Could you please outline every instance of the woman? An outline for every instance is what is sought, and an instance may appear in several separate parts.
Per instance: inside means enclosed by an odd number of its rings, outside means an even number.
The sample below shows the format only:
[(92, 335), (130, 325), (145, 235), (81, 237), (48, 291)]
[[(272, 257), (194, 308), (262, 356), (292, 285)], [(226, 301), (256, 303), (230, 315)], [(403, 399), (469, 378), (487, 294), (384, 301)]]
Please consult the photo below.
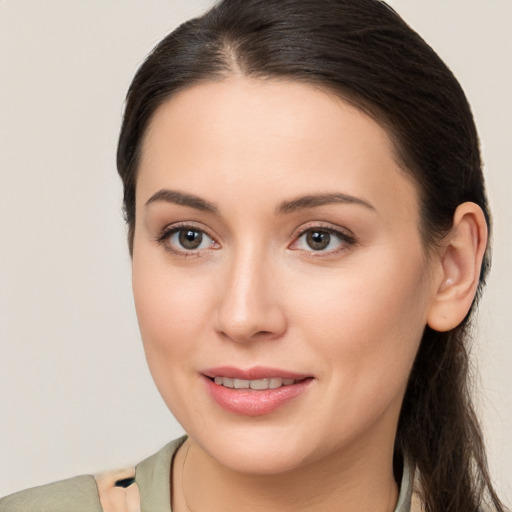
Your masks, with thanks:
[[(386, 4), (374, 0), (270, 1), (225, 0), (203, 17), (186, 23), (161, 42), (139, 70), (130, 88), (118, 149), (118, 167), (123, 183), (136, 308), (149, 366), (161, 395), (188, 435), (138, 466), (134, 485), (130, 474), (99, 480), (99, 500), (93, 479), (85, 477), (19, 494), (0, 502), (0, 510), (38, 510), (42, 499), (79, 510), (114, 509), (117, 495), (135, 510), (140, 489), (143, 510), (336, 510), (409, 511), (412, 502), (428, 511), (440, 511), (503, 510), (488, 476), (480, 431), (468, 396), (466, 336), (470, 315), (488, 270), (488, 214), (476, 132), (467, 102), (455, 78), (432, 51)], [(412, 497), (415, 470), (418, 496)]]

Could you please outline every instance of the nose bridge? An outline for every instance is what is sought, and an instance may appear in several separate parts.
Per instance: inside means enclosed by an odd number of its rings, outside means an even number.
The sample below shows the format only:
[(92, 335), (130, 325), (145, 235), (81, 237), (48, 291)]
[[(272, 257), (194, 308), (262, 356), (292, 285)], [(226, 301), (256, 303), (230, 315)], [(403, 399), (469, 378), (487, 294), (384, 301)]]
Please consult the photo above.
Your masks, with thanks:
[(248, 341), (256, 335), (264, 335), (268, 337), (277, 337), (282, 334), (286, 327), (286, 321), (283, 310), (277, 296), (277, 291), (273, 285), (271, 277), (274, 273), (270, 255), (258, 244), (254, 242), (247, 242), (234, 249), (229, 264), (226, 280), (221, 286), (217, 329), (226, 336), (236, 341)]

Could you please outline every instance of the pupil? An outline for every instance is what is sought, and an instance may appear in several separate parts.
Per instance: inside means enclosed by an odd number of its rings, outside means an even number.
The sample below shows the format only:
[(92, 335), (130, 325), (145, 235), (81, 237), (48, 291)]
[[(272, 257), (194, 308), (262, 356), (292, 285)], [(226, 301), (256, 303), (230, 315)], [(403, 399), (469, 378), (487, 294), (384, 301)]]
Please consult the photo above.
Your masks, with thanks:
[(184, 230), (180, 232), (179, 237), (180, 244), (185, 248), (189, 249), (193, 249), (198, 248), (202, 241), (202, 233), (198, 231), (190, 230)]
[(330, 235), (328, 232), (320, 231), (313, 231), (308, 233), (307, 238), (307, 242), (310, 247), (314, 250), (320, 250), (324, 249), (329, 245), (330, 241)]

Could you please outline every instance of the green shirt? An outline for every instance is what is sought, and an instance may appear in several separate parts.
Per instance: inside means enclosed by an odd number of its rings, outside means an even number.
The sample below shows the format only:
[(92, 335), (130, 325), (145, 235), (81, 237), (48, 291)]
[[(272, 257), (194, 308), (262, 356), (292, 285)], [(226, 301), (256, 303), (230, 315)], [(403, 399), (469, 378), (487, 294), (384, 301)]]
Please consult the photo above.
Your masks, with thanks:
[[(103, 512), (100, 503), (95, 478), (89, 474), (25, 490), (0, 499), (0, 512)], [(168, 444), (155, 454), (141, 462), (136, 467), (135, 479), (141, 496), (141, 512), (171, 512), (170, 493), (170, 484), (172, 461), (174, 454), (187, 437), (183, 437)], [(410, 512), (414, 473), (412, 466), (406, 460), (404, 468), (398, 502), (394, 512)]]

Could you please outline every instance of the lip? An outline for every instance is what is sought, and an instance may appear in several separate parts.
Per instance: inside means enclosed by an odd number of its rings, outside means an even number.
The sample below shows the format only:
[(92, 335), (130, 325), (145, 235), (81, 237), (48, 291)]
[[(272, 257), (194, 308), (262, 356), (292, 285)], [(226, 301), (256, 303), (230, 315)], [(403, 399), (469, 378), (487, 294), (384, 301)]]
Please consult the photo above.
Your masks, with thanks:
[[(305, 393), (315, 379), (311, 376), (274, 368), (260, 367), (253, 367), (249, 369), (243, 369), (231, 367), (217, 367), (201, 372), (209, 395), (221, 408), (235, 414), (252, 417), (270, 414)], [(257, 390), (245, 389), (232, 389), (216, 384), (212, 379), (216, 376), (220, 376), (238, 379), (253, 380), (275, 377), (294, 379), (296, 383), (274, 389)]]
[(304, 380), (312, 375), (302, 374), (285, 370), (276, 368), (257, 366), (246, 369), (243, 369), (230, 366), (220, 366), (222, 367), (217, 367), (206, 369), (201, 372), (205, 376), (213, 379), (217, 376), (248, 380), (255, 380), (267, 378), (278, 377), (285, 379)]

